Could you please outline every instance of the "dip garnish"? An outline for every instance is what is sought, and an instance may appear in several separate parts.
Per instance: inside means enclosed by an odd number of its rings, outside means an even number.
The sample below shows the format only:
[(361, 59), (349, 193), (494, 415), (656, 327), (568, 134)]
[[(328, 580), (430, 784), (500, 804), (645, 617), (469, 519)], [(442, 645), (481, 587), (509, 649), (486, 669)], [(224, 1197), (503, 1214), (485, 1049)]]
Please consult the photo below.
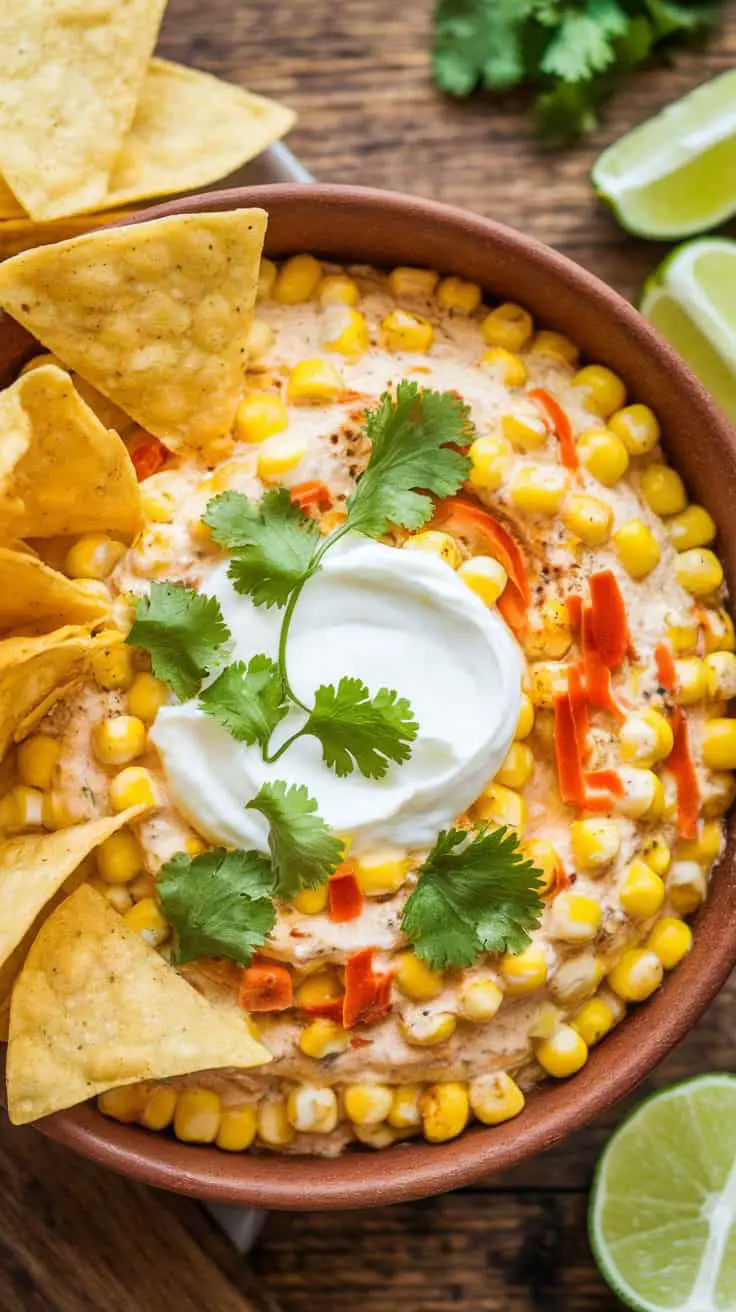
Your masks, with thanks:
[(184, 964), (204, 957), (225, 956), (243, 965), (249, 964), (254, 949), (263, 945), (275, 922), (275, 912), (272, 900), (273, 872), (269, 859), (255, 852), (228, 851), (223, 848), (214, 848), (191, 858), (180, 852), (164, 865), (158, 876), (157, 887), (165, 915), (176, 931), (176, 964)]
[(217, 661), (230, 636), (217, 600), (182, 584), (167, 582), (153, 582), (148, 596), (138, 599), (135, 604), (136, 617), (126, 639), (130, 645), (140, 647), (149, 653), (155, 675), (169, 685), (177, 696), (184, 700), (196, 694), (204, 677)]

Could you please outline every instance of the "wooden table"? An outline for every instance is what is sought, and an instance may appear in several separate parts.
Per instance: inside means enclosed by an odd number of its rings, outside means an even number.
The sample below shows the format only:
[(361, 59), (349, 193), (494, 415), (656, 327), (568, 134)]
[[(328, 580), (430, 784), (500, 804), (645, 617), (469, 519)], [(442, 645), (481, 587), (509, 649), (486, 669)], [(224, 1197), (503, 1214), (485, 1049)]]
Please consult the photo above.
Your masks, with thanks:
[[(359, 1303), (363, 1312), (607, 1312), (620, 1306), (598, 1278), (585, 1238), (586, 1194), (597, 1153), (625, 1108), (620, 1107), (552, 1152), (501, 1177), (439, 1200), (356, 1214), (271, 1215), (249, 1269), (195, 1202), (165, 1196), (103, 1173), (29, 1131), (3, 1128), (0, 1155), (0, 1312), (275, 1312), (340, 1312)], [(161, 43), (161, 52), (292, 104), (301, 117), (289, 144), (319, 179), (406, 190), (455, 203), (513, 224), (563, 251), (632, 297), (661, 256), (661, 249), (626, 237), (596, 202), (588, 182), (588, 170), (599, 149), (635, 123), (707, 77), (736, 63), (736, 15), (733, 3), (724, 30), (706, 52), (682, 54), (674, 67), (637, 74), (619, 94), (592, 140), (565, 153), (549, 154), (539, 149), (530, 133), (523, 96), (450, 104), (432, 90), (427, 73), (430, 2), (385, 0), (171, 0)], [(733, 1067), (734, 978), (696, 1030), (656, 1072), (651, 1087), (703, 1070)]]

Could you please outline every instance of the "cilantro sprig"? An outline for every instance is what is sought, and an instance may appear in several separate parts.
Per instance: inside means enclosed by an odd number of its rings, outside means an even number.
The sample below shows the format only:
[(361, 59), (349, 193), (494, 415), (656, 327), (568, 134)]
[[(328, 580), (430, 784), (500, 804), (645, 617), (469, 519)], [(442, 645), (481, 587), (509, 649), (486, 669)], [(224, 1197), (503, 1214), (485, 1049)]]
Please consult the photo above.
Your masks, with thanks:
[(343, 846), (339, 839), (333, 836), (317, 812), (317, 804), (309, 795), (305, 786), (289, 785), (282, 781), (276, 781), (262, 786), (258, 794), (247, 804), (248, 808), (259, 811), (269, 823), (269, 845), (274, 877), (274, 891), (279, 897), (290, 899), (303, 889), (318, 887), (336, 869), (342, 858)]
[(204, 957), (225, 956), (243, 965), (249, 964), (254, 949), (263, 945), (275, 922), (275, 911), (273, 903), (273, 872), (267, 858), (253, 851), (228, 851), (218, 846), (192, 858), (180, 852), (163, 865), (158, 875), (157, 886), (164, 915), (175, 930), (176, 938), (175, 962), (183, 964)]
[(264, 752), (276, 727), (288, 712), (288, 706), (278, 665), (266, 655), (255, 655), (248, 664), (237, 662), (226, 667), (212, 683), (200, 693), (199, 702), (201, 707), (224, 727), (238, 741), (250, 745), (258, 744)]
[(195, 695), (204, 678), (220, 658), (231, 637), (217, 601), (182, 584), (167, 582), (153, 582), (149, 596), (138, 599), (135, 605), (135, 618), (126, 640), (130, 645), (140, 647), (149, 653), (154, 674), (169, 685), (180, 699), (186, 699)]

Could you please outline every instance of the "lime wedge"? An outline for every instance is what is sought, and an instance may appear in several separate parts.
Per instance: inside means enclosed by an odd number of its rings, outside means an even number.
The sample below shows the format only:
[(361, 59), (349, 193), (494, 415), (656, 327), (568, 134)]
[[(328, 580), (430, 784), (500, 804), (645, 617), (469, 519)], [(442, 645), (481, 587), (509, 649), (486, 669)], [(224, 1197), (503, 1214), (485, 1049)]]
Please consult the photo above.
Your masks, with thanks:
[(593, 185), (602, 197), (610, 203), (621, 225), (635, 234), (654, 239), (679, 239), (710, 229), (736, 213), (736, 67), (707, 82), (618, 140), (600, 155), (592, 170)]
[(684, 358), (732, 421), (736, 422), (736, 241), (723, 238), (703, 238), (682, 245), (670, 254), (646, 283), (640, 305), (641, 312)]
[(700, 1075), (649, 1097), (616, 1129), (599, 1162), (590, 1200), (589, 1229), (592, 1248), (602, 1274), (623, 1302), (639, 1312), (732, 1312), (736, 1306), (736, 1076), (725, 1074)]

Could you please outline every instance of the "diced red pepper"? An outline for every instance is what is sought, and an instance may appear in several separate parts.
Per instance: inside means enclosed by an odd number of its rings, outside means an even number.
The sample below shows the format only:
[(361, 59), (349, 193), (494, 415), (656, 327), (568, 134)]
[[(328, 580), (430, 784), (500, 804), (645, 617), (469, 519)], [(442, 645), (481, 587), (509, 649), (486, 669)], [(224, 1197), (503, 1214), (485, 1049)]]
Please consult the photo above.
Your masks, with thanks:
[(374, 949), (367, 948), (349, 957), (345, 967), (345, 994), (342, 1021), (344, 1028), (351, 1028), (360, 1023), (371, 1024), (383, 1019), (390, 1009), (391, 977), (388, 973), (375, 973), (373, 967)]
[(373, 1040), (368, 1039), (361, 1036), (354, 1036), (350, 1041), (350, 1047), (353, 1049), (362, 1049), (369, 1046), (372, 1046)]
[(344, 1001), (344, 994), (338, 998), (320, 1003), (315, 1003), (302, 1006), (301, 1010), (307, 1014), (314, 1017), (325, 1018), (332, 1020), (339, 1024), (342, 1024), (342, 1020)]
[(610, 670), (616, 670), (621, 666), (626, 657), (631, 645), (625, 604), (615, 575), (609, 569), (590, 575), (589, 583), (591, 602), (591, 629), (593, 642), (600, 657)]
[(675, 692), (677, 687), (677, 676), (675, 662), (671, 650), (667, 644), (659, 643), (655, 648), (655, 660), (658, 682), (660, 686), (669, 692)]
[(288, 968), (277, 963), (262, 960), (255, 961), (248, 967), (244, 968), (241, 975), (238, 1000), (241, 1007), (248, 1012), (265, 1012), (286, 1010), (293, 1005), (293, 982)]
[(472, 554), (492, 556), (502, 564), (508, 576), (508, 582), (497, 603), (499, 611), (516, 634), (526, 631), (531, 594), (523, 552), (511, 534), (499, 523), (488, 509), (464, 496), (459, 496), (439, 501), (430, 527), (447, 532), (465, 541)]
[(592, 629), (592, 608), (587, 606), (583, 608), (582, 625), (582, 647), (584, 674), (587, 698), (590, 705), (608, 712), (621, 723), (625, 717), (624, 713), (616, 701), (613, 693), (610, 670), (601, 657), (596, 647)]
[(555, 696), (554, 703), (555, 752), (560, 793), (563, 801), (568, 805), (582, 806), (584, 798), (583, 778), (574, 717), (569, 692)]
[(579, 757), (581, 763), (585, 761), (589, 754), (588, 734), (589, 730), (589, 718), (586, 692), (581, 668), (579, 664), (574, 664), (568, 671), (568, 692), (574, 725)]
[(694, 839), (697, 834), (697, 826), (700, 809), (700, 791), (697, 775), (690, 751), (687, 717), (680, 707), (676, 707), (672, 713), (671, 722), (674, 738), (673, 747), (667, 759), (666, 765), (674, 777), (677, 791), (677, 823), (680, 836), (686, 839)]
[(131, 440), (128, 449), (139, 483), (158, 472), (164, 466), (170, 455), (169, 451), (158, 438), (150, 434), (142, 432)]
[(313, 480), (298, 485), (290, 490), (290, 500), (305, 513), (326, 511), (330, 509), (333, 502), (332, 493), (326, 484), (318, 480)]
[(568, 416), (556, 397), (542, 387), (530, 391), (528, 395), (541, 406), (550, 422), (559, 445), (561, 462), (568, 469), (575, 470), (579, 468), (580, 463)]
[(336, 923), (343, 923), (356, 919), (360, 914), (362, 907), (362, 896), (353, 865), (349, 863), (345, 863), (328, 879), (329, 919)]
[(623, 782), (618, 772), (613, 769), (602, 769), (588, 772), (585, 777), (586, 786), (594, 789), (607, 791), (615, 797), (622, 797), (625, 791)]
[(578, 594), (570, 594), (565, 599), (565, 603), (569, 624), (575, 636), (579, 636), (582, 624), (582, 610), (583, 606), (582, 597)]

